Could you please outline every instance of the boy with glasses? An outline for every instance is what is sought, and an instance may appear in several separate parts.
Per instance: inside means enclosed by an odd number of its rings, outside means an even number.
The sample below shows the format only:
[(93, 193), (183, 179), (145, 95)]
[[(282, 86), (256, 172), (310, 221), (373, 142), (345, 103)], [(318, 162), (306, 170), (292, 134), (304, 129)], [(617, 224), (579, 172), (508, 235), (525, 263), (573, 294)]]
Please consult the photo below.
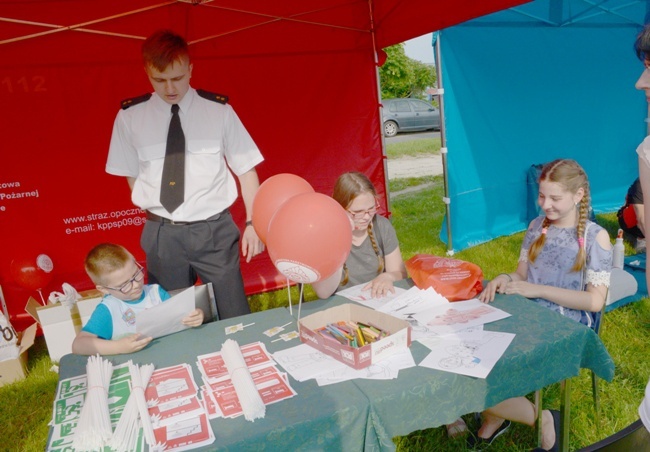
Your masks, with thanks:
[[(77, 335), (71, 347), (74, 354), (90, 355), (98, 353), (104, 355), (131, 353), (141, 350), (151, 341), (152, 337), (140, 337), (136, 332), (136, 314), (161, 303), (170, 298), (169, 294), (157, 284), (149, 285), (144, 284), (144, 268), (136, 262), (134, 257), (123, 246), (107, 243), (96, 245), (88, 254), (85, 261), (85, 269), (98, 290), (104, 294), (102, 301), (95, 309), (88, 322)], [(203, 320), (203, 311), (196, 309), (182, 320), (182, 324), (193, 327), (200, 326)]]

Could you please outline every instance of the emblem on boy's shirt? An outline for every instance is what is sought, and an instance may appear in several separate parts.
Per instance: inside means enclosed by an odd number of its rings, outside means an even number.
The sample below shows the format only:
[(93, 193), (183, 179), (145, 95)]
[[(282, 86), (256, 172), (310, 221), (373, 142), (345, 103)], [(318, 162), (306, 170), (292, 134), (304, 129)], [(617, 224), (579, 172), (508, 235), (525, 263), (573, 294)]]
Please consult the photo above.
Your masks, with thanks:
[(124, 312), (122, 317), (124, 322), (129, 325), (131, 326), (135, 325), (136, 315), (134, 311), (130, 308)]

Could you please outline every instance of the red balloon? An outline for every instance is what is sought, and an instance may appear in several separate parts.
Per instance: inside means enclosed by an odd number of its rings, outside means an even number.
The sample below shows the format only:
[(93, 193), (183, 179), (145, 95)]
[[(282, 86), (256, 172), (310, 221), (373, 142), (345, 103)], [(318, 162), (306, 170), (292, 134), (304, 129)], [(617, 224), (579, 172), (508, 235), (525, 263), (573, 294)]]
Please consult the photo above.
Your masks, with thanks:
[(268, 229), (268, 252), (275, 267), (290, 280), (300, 283), (310, 283), (329, 277), (342, 266), (350, 252), (352, 240), (351, 223), (344, 209), (331, 197), (318, 193), (307, 193), (294, 196), (281, 205), (271, 220)]
[(252, 218), (253, 226), (259, 238), (266, 244), (269, 225), (271, 219), (280, 206), (290, 198), (299, 194), (308, 193), (313, 193), (314, 189), (307, 181), (300, 177), (289, 173), (281, 173), (273, 176), (264, 181), (260, 186), (254, 198), (253, 205)]
[(31, 290), (40, 290), (47, 286), (51, 281), (53, 277), (53, 264), (51, 258), (45, 254), (40, 254), (35, 257), (22, 257), (13, 259), (10, 265), (11, 274), (16, 283), (22, 287)]

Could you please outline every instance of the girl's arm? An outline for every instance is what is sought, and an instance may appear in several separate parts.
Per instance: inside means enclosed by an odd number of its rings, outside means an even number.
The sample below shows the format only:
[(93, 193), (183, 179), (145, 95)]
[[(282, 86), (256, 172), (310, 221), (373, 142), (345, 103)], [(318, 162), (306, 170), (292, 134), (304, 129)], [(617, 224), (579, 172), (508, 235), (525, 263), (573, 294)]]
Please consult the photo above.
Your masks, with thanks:
[(477, 298), (484, 303), (488, 303), (494, 301), (495, 295), (497, 293), (507, 293), (506, 290), (508, 284), (520, 281), (526, 281), (528, 262), (519, 261), (516, 271), (512, 273), (503, 273), (498, 275), (489, 282), (478, 296)]
[(549, 286), (526, 283), (516, 283), (519, 284), (525, 284), (531, 287), (518, 287), (513, 284), (513, 287), (508, 287), (506, 293), (516, 293), (524, 296), (528, 298), (542, 298), (553, 302), (561, 306), (577, 310), (583, 310), (593, 312), (597, 312), (601, 310), (605, 302), (607, 287), (604, 285), (594, 286), (591, 284), (587, 284), (587, 289), (584, 291), (565, 289)]
[(363, 288), (363, 290), (371, 290), (371, 296), (374, 298), (379, 298), (391, 293), (395, 293), (394, 282), (406, 278), (407, 276), (406, 268), (402, 258), (399, 246), (389, 254), (385, 256), (385, 271), (380, 274), (376, 277)]
[(385, 273), (390, 274), (391, 278), (393, 278), (393, 281), (397, 281), (407, 278), (407, 273), (406, 268), (403, 260), (399, 246), (393, 251), (389, 254), (385, 256)]
[(321, 299), (329, 298), (337, 289), (341, 281), (343, 267), (340, 267), (335, 271), (333, 275), (325, 279), (317, 281), (312, 283), (312, 287), (314, 290), (317, 296)]
[[(553, 302), (561, 306), (568, 308), (593, 312), (597, 312), (601, 310), (605, 302), (607, 291), (607, 286), (603, 285), (595, 286), (589, 283), (585, 291), (566, 289), (543, 285), (534, 284), (523, 281), (508, 284), (505, 293), (512, 294), (519, 294), (529, 298), (542, 298)], [(596, 237), (596, 240), (603, 249), (611, 249), (611, 244), (606, 230), (601, 230)], [(521, 262), (518, 268), (518, 273), (521, 266)]]

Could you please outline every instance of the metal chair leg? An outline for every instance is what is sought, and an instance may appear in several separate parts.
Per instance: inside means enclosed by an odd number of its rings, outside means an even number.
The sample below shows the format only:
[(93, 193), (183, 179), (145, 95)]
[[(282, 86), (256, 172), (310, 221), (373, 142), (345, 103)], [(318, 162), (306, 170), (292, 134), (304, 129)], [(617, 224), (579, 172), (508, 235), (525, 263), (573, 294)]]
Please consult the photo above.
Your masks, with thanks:
[(536, 410), (537, 415), (536, 424), (536, 441), (537, 447), (541, 447), (542, 441), (542, 389), (535, 391), (534, 396), (534, 402)]
[(561, 396), (560, 423), (561, 425), (559, 435), (560, 433), (559, 450), (562, 452), (568, 452), (569, 448), (570, 411), (570, 404), (571, 382), (570, 378), (561, 382)]
[(599, 426), (600, 424), (600, 402), (599, 397), (598, 378), (595, 373), (591, 370), (592, 384), (592, 389), (594, 404), (596, 425)]

